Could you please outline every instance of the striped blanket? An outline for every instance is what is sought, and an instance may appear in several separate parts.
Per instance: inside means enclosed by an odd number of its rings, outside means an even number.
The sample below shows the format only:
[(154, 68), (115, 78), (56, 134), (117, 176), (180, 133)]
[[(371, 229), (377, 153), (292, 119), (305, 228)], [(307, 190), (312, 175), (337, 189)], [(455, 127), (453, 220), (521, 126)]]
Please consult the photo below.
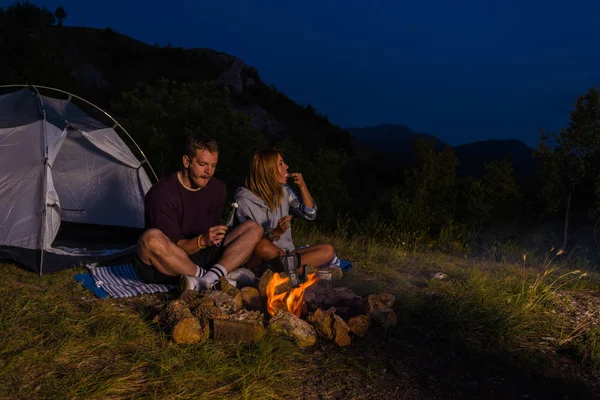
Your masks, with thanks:
[[(132, 264), (98, 267), (97, 264), (89, 264), (85, 266), (91, 271), (88, 273), (78, 274), (73, 277), (87, 289), (91, 291), (99, 298), (107, 298), (105, 297), (118, 298), (131, 297), (146, 293), (152, 293), (167, 292), (176, 289), (176, 285), (155, 284), (151, 284), (141, 281), (135, 272)], [(341, 267), (345, 274), (352, 269), (352, 264), (335, 256), (329, 264)]]
[(104, 267), (98, 267), (94, 264), (88, 264), (87, 267), (90, 271), (90, 275), (92, 276), (97, 287), (102, 289), (108, 293), (109, 297), (116, 298), (131, 297), (146, 293), (150, 293), (167, 292), (176, 288), (176, 285), (156, 284), (151, 284), (141, 281), (135, 272), (132, 264), (128, 264)]

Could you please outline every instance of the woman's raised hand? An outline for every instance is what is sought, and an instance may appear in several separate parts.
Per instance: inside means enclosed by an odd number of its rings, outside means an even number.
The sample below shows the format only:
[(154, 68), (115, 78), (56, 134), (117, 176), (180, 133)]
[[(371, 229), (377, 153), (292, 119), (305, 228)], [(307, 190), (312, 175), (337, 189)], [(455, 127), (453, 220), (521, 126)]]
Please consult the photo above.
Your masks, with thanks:
[(292, 178), (294, 183), (300, 188), (304, 187), (307, 185), (306, 184), (301, 173), (289, 173), (289, 178)]

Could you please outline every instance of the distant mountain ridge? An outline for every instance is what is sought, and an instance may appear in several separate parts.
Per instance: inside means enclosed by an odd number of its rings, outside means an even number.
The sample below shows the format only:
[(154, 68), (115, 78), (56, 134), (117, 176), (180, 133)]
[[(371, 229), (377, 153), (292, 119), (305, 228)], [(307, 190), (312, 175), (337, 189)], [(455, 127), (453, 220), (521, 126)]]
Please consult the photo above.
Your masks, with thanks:
[(485, 172), (485, 164), (497, 160), (502, 160), (508, 156), (512, 159), (515, 176), (521, 181), (525, 180), (535, 173), (536, 163), (533, 154), (533, 149), (521, 141), (514, 139), (504, 140), (492, 139), (455, 146), (450, 145), (430, 134), (416, 132), (407, 126), (400, 124), (383, 124), (359, 128), (347, 128), (348, 132), (354, 137), (356, 141), (373, 151), (383, 153), (388, 158), (394, 158), (398, 156), (405, 160), (412, 156), (414, 143), (420, 139), (435, 141), (435, 149), (439, 151), (449, 146), (453, 149), (459, 161), (458, 172), (460, 176), (466, 176), (481, 177)]

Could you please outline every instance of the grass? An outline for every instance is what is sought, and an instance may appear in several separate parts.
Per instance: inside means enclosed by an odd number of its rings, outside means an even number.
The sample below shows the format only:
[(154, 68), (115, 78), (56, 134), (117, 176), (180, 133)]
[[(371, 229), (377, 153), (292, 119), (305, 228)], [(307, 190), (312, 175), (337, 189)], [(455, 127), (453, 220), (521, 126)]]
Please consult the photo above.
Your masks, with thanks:
[[(390, 356), (383, 344), (365, 340), (354, 345), (355, 349), (340, 349), (319, 355), (318, 349), (301, 350), (285, 338), (269, 336), (257, 344), (236, 346), (210, 341), (203, 345), (177, 346), (155, 328), (143, 300), (98, 300), (76, 283), (71, 270), (41, 277), (12, 265), (3, 264), (0, 268), (3, 278), (0, 291), (0, 398), (132, 398), (298, 398), (309, 381), (324, 382), (319, 395), (324, 397), (349, 387), (356, 389), (378, 380), (382, 366)], [(356, 269), (341, 282), (361, 295), (385, 291), (395, 295), (400, 323), (418, 324), (424, 330), (434, 330), (445, 336), (468, 342), (489, 344), (518, 354), (544, 336), (556, 337), (563, 344), (570, 344), (576, 357), (585, 357), (587, 364), (598, 366), (600, 358), (600, 343), (598, 330), (569, 326), (557, 314), (553, 314), (554, 293), (597, 288), (599, 280), (596, 274), (585, 275), (552, 265), (552, 261), (539, 265), (497, 263), (452, 256), (433, 251), (421, 252), (406, 242), (387, 244), (366, 238), (321, 233), (306, 228), (295, 232), (296, 243), (332, 243), (341, 257), (353, 261)], [(447, 280), (431, 279), (438, 270), (449, 275)]]

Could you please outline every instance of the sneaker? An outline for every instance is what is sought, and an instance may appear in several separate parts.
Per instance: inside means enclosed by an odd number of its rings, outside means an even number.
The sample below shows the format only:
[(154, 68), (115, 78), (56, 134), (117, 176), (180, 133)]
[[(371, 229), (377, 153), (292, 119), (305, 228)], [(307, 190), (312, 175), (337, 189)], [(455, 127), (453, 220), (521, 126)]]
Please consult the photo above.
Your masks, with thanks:
[(179, 290), (181, 294), (187, 290), (192, 290), (200, 292), (203, 292), (207, 290), (213, 290), (218, 282), (218, 281), (210, 283), (210, 284), (205, 280), (200, 277), (186, 276), (188, 275), (181, 275), (179, 283)]
[(254, 286), (256, 282), (256, 277), (249, 269), (243, 268), (239, 268), (229, 273), (225, 278), (233, 285), (240, 289), (247, 286)]

